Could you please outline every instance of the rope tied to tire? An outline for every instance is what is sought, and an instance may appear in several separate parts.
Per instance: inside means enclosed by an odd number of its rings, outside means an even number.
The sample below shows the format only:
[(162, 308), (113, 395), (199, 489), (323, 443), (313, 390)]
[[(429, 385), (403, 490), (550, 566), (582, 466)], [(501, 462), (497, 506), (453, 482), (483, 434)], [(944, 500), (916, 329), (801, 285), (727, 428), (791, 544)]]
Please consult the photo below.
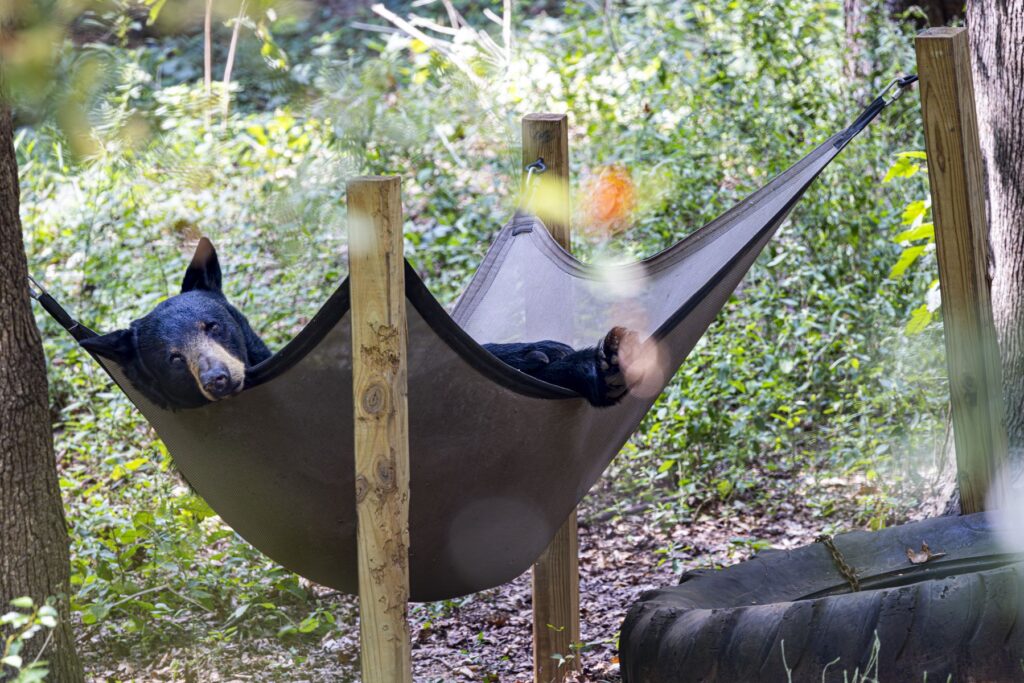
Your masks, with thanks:
[(845, 559), (845, 558), (834, 542), (834, 536), (827, 534), (821, 534), (814, 541), (823, 544), (829, 552), (838, 571), (847, 582), (853, 592), (858, 592), (861, 590), (860, 583), (855, 570)]

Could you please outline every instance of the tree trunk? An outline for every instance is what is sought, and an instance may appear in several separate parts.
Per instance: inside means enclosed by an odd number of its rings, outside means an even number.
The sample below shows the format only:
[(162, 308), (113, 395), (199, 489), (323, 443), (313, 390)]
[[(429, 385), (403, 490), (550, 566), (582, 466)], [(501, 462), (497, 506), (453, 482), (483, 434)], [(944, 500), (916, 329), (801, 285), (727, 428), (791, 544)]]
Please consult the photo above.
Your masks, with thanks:
[[(13, 123), (10, 108), (0, 101), (0, 613), (11, 599), (27, 595), (41, 605), (50, 595), (59, 598), (60, 623), (41, 657), (49, 662), (50, 680), (62, 683), (76, 683), (83, 680), (69, 621), (68, 597), (69, 561), (68, 538), (56, 471), (48, 402), (45, 363), (39, 334), (31, 311), (26, 279), (27, 271), (19, 212), (18, 170), (13, 144)], [(47, 640), (39, 635), (28, 642), (26, 662), (31, 660)]]
[[(870, 4), (864, 0), (843, 0), (845, 38), (844, 77), (851, 83), (863, 84), (875, 71), (875, 65), (868, 51), (869, 46), (865, 45), (865, 34), (869, 30), (867, 15), (871, 10)], [(864, 95), (859, 90), (857, 96)]]
[[(877, 42), (878, 26), (889, 21), (899, 23), (907, 20), (919, 29), (948, 25), (964, 16), (964, 0), (842, 0), (845, 34), (844, 77), (854, 83), (864, 82), (883, 70), (888, 65), (876, 63), (873, 54), (878, 47)], [(857, 96), (863, 96), (864, 92), (856, 92)], [(905, 17), (905, 12), (916, 9)]]
[(918, 8), (926, 17), (926, 22), (919, 22), (920, 28), (945, 26), (949, 25), (954, 21), (963, 17), (965, 4), (964, 0), (886, 0), (885, 5), (890, 16), (895, 17), (914, 7)]
[(1024, 113), (1024, 0), (992, 0), (967, 3), (967, 22), (971, 43), (980, 139), (984, 161), (988, 194), (988, 217), (992, 250), (992, 307), (1002, 362), (1010, 454), (1024, 454)]

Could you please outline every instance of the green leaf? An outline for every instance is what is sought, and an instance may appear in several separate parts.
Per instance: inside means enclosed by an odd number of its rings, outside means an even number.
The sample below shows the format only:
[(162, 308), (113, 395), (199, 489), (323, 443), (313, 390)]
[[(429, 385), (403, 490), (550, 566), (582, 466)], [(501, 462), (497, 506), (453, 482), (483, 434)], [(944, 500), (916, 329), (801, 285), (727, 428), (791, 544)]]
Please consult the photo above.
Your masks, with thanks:
[(82, 615), (82, 620), (84, 624), (92, 624), (106, 617), (109, 613), (109, 609), (106, 605), (100, 604), (93, 604), (88, 606), (88, 607)]
[(11, 655), (0, 659), (0, 664), (6, 665), (12, 667), (16, 669), (20, 669), (22, 667), (23, 661), (21, 657), (17, 655)]
[(887, 183), (896, 178), (909, 178), (916, 174), (920, 169), (920, 164), (916, 163), (909, 158), (901, 157), (896, 161), (883, 178), (883, 183)]
[(157, 20), (161, 11), (166, 3), (167, 0), (156, 0), (152, 4), (149, 11), (147, 19), (147, 25), (153, 25)]
[(930, 207), (930, 201), (926, 200), (919, 200), (910, 203), (902, 213), (902, 223), (905, 225), (913, 225), (922, 220)]
[(156, 522), (153, 514), (147, 511), (139, 511), (133, 517), (133, 525), (137, 528), (151, 526)]
[(125, 469), (130, 472), (134, 472), (140, 467), (148, 463), (148, 458), (138, 458), (124, 464)]
[(320, 625), (319, 619), (316, 616), (312, 615), (302, 621), (299, 626), (299, 632), (304, 633), (310, 633), (318, 629)]
[(22, 597), (16, 598), (10, 601), (10, 606), (20, 609), (31, 609), (34, 605), (32, 598), (25, 596), (27, 597)]
[(922, 151), (907, 151), (905, 152), (901, 152), (897, 154), (897, 157), (904, 158), (923, 159), (927, 159), (926, 152)]
[(934, 223), (922, 223), (916, 227), (898, 234), (893, 240), (898, 243), (914, 241), (921, 239), (928, 239), (930, 242), (935, 240)]
[(924, 331), (931, 322), (933, 315), (928, 309), (927, 303), (913, 310), (910, 320), (905, 327), (907, 335), (915, 335)]
[(181, 498), (181, 509), (190, 513), (200, 520), (206, 519), (215, 516), (216, 512), (201, 498), (195, 495), (189, 495)]
[(917, 259), (925, 251), (925, 246), (915, 246), (904, 249), (898, 261), (892, 268), (889, 274), (889, 279), (899, 279), (905, 272)]

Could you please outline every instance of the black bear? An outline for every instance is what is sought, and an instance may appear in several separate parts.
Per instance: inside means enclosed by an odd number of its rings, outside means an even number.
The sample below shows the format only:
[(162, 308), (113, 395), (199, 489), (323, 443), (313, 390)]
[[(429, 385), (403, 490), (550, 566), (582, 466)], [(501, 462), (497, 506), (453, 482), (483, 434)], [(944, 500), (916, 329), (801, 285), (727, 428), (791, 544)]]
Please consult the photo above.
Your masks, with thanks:
[(82, 340), (82, 346), (91, 352), (117, 362), (135, 388), (156, 404), (166, 408), (185, 408), (196, 407), (236, 394), (244, 388), (247, 369), (273, 355), (252, 329), (246, 318), (228, 302), (222, 291), (222, 278), (218, 258), (211, 242), (203, 237), (184, 276), (180, 294), (162, 302), (143, 318), (133, 321), (128, 329)]
[[(172, 409), (196, 407), (237, 394), (244, 388), (248, 370), (273, 354), (256, 334), (243, 314), (228, 302), (222, 291), (222, 276), (216, 251), (208, 239), (202, 238), (184, 276), (180, 294), (164, 301), (143, 318), (133, 321), (128, 329), (82, 340), (83, 347), (95, 354), (116, 361), (134, 387), (155, 404)], [(636, 334), (617, 326), (595, 347), (576, 350), (564, 344), (549, 340), (529, 343), (483, 344), (484, 348), (509, 365), (546, 382), (574, 390), (596, 406), (614, 405), (629, 391), (619, 360), (626, 347), (636, 343)]]

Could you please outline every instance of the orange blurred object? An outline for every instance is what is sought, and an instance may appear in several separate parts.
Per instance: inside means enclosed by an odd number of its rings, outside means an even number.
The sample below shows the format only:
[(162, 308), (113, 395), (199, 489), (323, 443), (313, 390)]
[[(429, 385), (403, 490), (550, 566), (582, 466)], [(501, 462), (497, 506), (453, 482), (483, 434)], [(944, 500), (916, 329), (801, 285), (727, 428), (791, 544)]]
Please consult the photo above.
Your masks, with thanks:
[(636, 197), (635, 188), (629, 171), (623, 166), (610, 166), (602, 169), (597, 176), (591, 179), (585, 188), (584, 201), (584, 210), (586, 214), (586, 231), (602, 234), (614, 234), (624, 229), (628, 223), (635, 205)]

